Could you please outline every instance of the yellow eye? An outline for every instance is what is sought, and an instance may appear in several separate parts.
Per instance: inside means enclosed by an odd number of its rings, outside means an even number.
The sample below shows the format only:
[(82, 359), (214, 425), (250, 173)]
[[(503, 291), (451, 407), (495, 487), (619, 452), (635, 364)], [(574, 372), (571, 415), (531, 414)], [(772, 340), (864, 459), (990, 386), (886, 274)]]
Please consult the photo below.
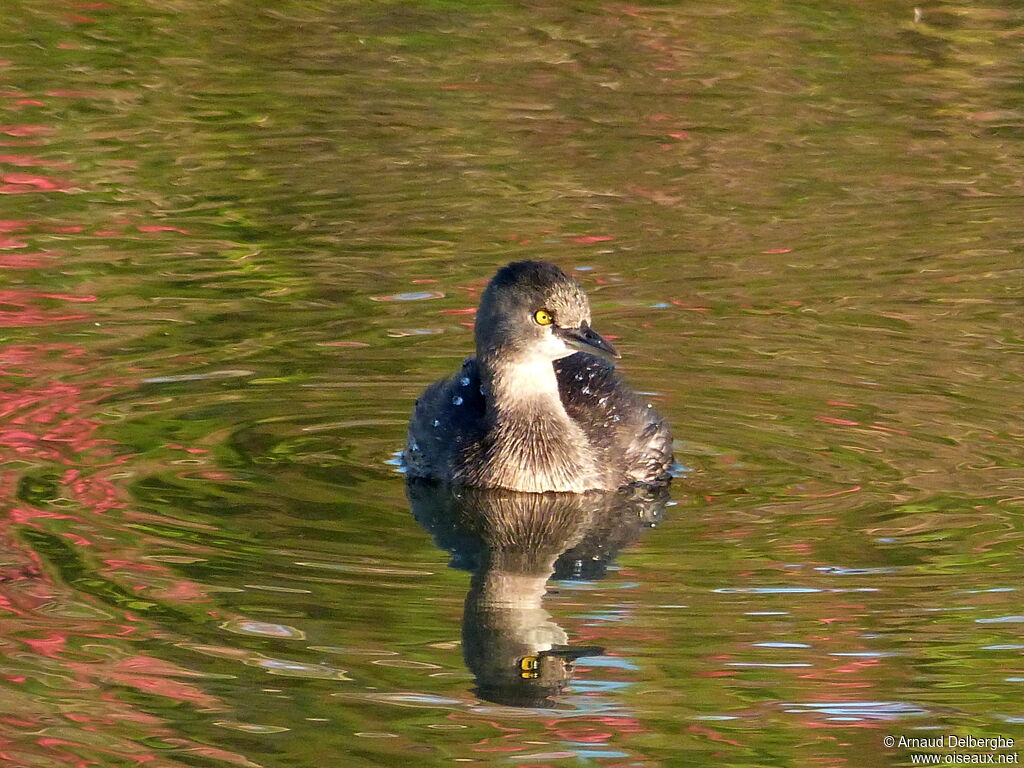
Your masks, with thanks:
[(551, 325), (554, 321), (554, 317), (552, 313), (544, 309), (539, 309), (534, 314), (534, 321), (543, 326)]

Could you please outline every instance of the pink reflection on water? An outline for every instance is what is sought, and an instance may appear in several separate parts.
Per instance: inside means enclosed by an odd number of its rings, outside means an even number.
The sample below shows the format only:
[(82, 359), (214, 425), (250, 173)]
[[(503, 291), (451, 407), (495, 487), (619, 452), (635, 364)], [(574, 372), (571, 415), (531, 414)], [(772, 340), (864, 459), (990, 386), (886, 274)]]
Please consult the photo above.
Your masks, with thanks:
[(80, 679), (130, 687), (143, 692), (206, 708), (223, 709), (220, 701), (197, 686), (173, 678), (196, 677), (194, 672), (166, 661), (143, 655), (136, 656), (121, 658), (111, 662), (89, 663), (67, 662), (67, 669)]
[(32, 192), (61, 191), (69, 189), (71, 185), (66, 180), (53, 178), (36, 174), (22, 173), (9, 173), (0, 176), (0, 194), (18, 194)]
[[(0, 606), (4, 640), (18, 651), (8, 655), (1, 695), (25, 696), (14, 688), (45, 684), (50, 693), (26, 697), (16, 716), (0, 715), (0, 761), (16, 765), (90, 766), (127, 763), (178, 766), (176, 756), (184, 754), (250, 768), (257, 765), (243, 755), (193, 742), (162, 718), (142, 710), (129, 690), (199, 710), (225, 709), (218, 698), (202, 689), (193, 671), (139, 652), (132, 640), (166, 636), (169, 631), (144, 612), (157, 600), (180, 606), (210, 601), (201, 585), (177, 575), (165, 565), (146, 559), (153, 548), (167, 545), (131, 527), (139, 517), (121, 479), (124, 464), (137, 457), (102, 436), (97, 404), (115, 389), (133, 386), (125, 365), (115, 369), (120, 374), (93, 374), (99, 361), (84, 347), (58, 342), (0, 347), (0, 462), (20, 468), (0, 475), (0, 494), (10, 502), (0, 520)], [(98, 295), (27, 288), (0, 291), (0, 327), (53, 327), (92, 319), (80, 306), (100, 302)], [(64, 254), (43, 251), (29, 252), (33, 233), (78, 234), (87, 230), (77, 223), (20, 220), (0, 220), (0, 269), (29, 269), (45, 266)], [(45, 193), (72, 189), (68, 179), (0, 169), (0, 194)], [(0, 126), (0, 145), (24, 148), (56, 133), (52, 126), (25, 123)], [(67, 168), (29, 154), (0, 154), (0, 161), (8, 167)], [(138, 232), (187, 232), (175, 227), (143, 223)], [(50, 97), (87, 98), (87, 92), (49, 91)], [(23, 107), (38, 106), (38, 100), (6, 93)], [(160, 757), (144, 741), (161, 741)], [(64, 543), (65, 551), (45, 546), (47, 540)], [(86, 24), (92, 19), (71, 15), (67, 21)], [(77, 3), (78, 7), (103, 8), (105, 3)], [(174, 543), (180, 550), (198, 549), (184, 542)]]
[(61, 163), (43, 159), (33, 155), (11, 154), (7, 155), (0, 155), (0, 163), (11, 165), (18, 167), (46, 167), (55, 168), (61, 170), (68, 170), (71, 166), (65, 163)]
[(0, 125), (0, 133), (15, 137), (20, 137), (50, 135), (56, 133), (56, 129), (50, 126), (45, 125), (25, 124), (19, 124), (17, 125)]
[(167, 232), (174, 232), (182, 234), (190, 234), (188, 230), (173, 226), (161, 225), (139, 225), (135, 228), (140, 232), (146, 233)]
[(71, 303), (92, 303), (98, 299), (94, 296), (75, 296), (64, 294), (25, 290), (13, 291), (0, 291), (0, 327), (20, 327), (49, 324), (59, 322), (69, 322), (85, 320), (89, 316), (81, 313), (55, 314), (34, 304), (41, 300), (56, 300)]
[(590, 244), (613, 241), (616, 237), (607, 235), (595, 235), (593, 236), (581, 236), (569, 238), (569, 241), (578, 244)]
[[(128, 499), (109, 474), (130, 457), (112, 455), (110, 441), (98, 436), (100, 424), (89, 414), (115, 381), (72, 383), (61, 378), (87, 373), (91, 361), (84, 348), (56, 345), (18, 345), (0, 351), (0, 367), (26, 385), (18, 387), (9, 381), (0, 386), (0, 462), (27, 458), (35, 467), (65, 466), (54, 492), (76, 510), (44, 508), (50, 502), (18, 503), (0, 521), (0, 611), (4, 616), (4, 637), (25, 650), (16, 657), (21, 674), (5, 674), (6, 685), (20, 685), (38, 676), (36, 658), (59, 661), (59, 675), (49, 672), (49, 685), (62, 702), (60, 712), (50, 711), (44, 697), (35, 709), (14, 720), (0, 719), (0, 754), (14, 764), (57, 763), (88, 766), (130, 760), (140, 764), (153, 761), (152, 752), (133, 736), (173, 743), (175, 749), (242, 766), (254, 766), (245, 756), (195, 743), (124, 698), (126, 688), (203, 710), (225, 709), (218, 698), (182, 678), (195, 677), (194, 671), (136, 652), (126, 657), (122, 638), (153, 632), (152, 621), (102, 602), (100, 617), (71, 621), (49, 612), (52, 605), (93, 602), (52, 577), (53, 563), (43, 566), (38, 553), (26, 546), (18, 529), (30, 528), (66, 539), (76, 548), (103, 548), (106, 568), (88, 578), (118, 585), (141, 577), (134, 590), (180, 602), (208, 600), (200, 587), (158, 564), (144, 561), (145, 538), (112, 520), (108, 525), (99, 521), (128, 506)], [(19, 479), (13, 472), (0, 476), (0, 494), (17, 500)], [(118, 730), (108, 749), (94, 739), (77, 739), (79, 732), (110, 733), (112, 727)], [(25, 299), (10, 291), (5, 299)], [(104, 649), (99, 659), (91, 648)], [(83, 654), (95, 660), (81, 661)]]

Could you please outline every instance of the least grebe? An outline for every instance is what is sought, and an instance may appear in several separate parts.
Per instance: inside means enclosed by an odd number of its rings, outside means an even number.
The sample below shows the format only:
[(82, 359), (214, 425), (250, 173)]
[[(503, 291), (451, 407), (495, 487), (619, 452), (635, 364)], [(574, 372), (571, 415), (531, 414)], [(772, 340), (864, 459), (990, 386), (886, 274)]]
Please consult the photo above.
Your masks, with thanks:
[(529, 492), (611, 490), (637, 483), (654, 484), (666, 482), (672, 458), (672, 437), (665, 421), (618, 378), (610, 361), (576, 349), (587, 349), (618, 357), (612, 345), (590, 327), (591, 315), (588, 298), (576, 281), (550, 262), (523, 261), (506, 265), (495, 274), (482, 295), (475, 323), (476, 356), (466, 360), (458, 374), (430, 385), (416, 403), (404, 457), (408, 475), (452, 484)]

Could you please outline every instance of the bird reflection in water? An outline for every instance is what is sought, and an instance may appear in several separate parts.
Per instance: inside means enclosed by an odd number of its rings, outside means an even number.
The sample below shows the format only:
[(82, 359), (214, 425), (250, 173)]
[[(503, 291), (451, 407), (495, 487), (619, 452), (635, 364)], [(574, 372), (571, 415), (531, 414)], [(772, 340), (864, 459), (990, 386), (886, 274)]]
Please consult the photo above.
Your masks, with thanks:
[(633, 487), (616, 492), (564, 493), (519, 493), (497, 489), (453, 488), (413, 479), (406, 486), (415, 519), (433, 538), (438, 547), (451, 553), (450, 567), (470, 571), (472, 576), (463, 614), (463, 651), (466, 664), (475, 677), (478, 697), (504, 706), (550, 707), (571, 681), (576, 658), (602, 654), (604, 649), (596, 646), (570, 645), (566, 633), (542, 605), (548, 579), (594, 580), (603, 578), (616, 553), (662, 519), (668, 493), (666, 488)]

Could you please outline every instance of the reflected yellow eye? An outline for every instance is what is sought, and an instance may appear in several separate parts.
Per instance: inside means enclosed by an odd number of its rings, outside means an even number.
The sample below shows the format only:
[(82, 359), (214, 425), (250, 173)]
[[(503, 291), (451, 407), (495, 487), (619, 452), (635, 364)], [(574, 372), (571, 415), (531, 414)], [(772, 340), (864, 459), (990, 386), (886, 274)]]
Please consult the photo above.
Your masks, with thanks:
[(534, 314), (534, 321), (543, 326), (551, 325), (554, 321), (554, 317), (552, 313), (544, 309), (539, 309)]
[(528, 656), (521, 659), (519, 663), (520, 671), (520, 677), (524, 679), (535, 679), (539, 677), (539, 659), (535, 656)]

